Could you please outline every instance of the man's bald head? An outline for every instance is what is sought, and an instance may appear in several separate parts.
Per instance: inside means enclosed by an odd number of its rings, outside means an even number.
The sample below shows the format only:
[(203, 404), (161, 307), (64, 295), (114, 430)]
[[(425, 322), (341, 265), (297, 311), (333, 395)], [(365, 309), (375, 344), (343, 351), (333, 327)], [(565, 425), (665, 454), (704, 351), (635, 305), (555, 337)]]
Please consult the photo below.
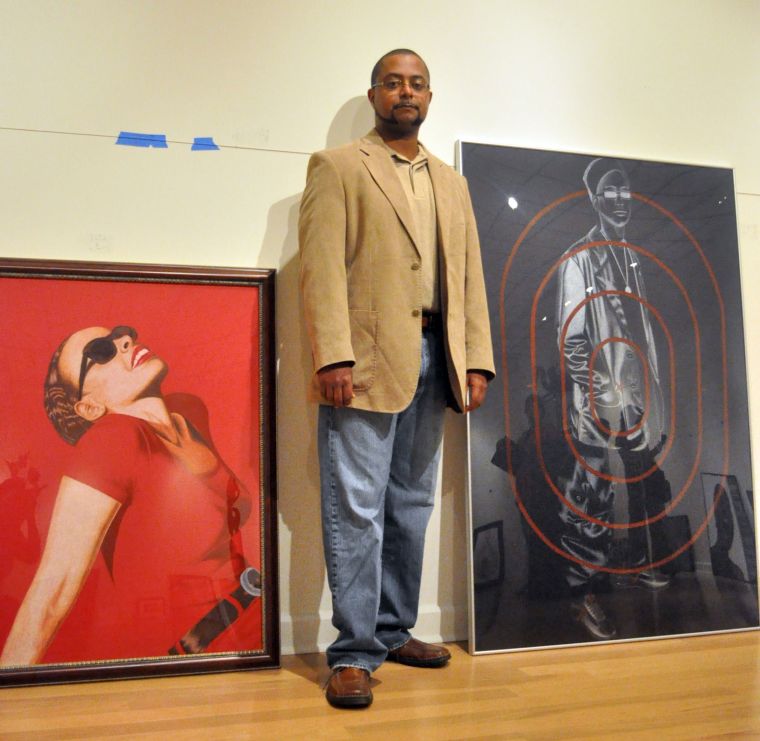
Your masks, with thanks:
[(408, 55), (415, 56), (423, 65), (427, 74), (427, 82), (430, 83), (430, 77), (429, 70), (425, 62), (418, 53), (410, 49), (402, 48), (389, 51), (382, 56), (373, 67), (371, 75), (371, 86), (374, 86), (378, 81), (383, 64), (386, 59), (392, 56), (401, 55)]

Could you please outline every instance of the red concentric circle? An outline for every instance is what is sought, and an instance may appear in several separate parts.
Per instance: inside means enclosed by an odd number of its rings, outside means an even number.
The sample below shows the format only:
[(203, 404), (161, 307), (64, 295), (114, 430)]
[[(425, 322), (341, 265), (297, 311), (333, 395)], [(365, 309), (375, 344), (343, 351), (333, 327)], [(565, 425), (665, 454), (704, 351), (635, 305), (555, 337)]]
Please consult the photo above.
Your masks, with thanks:
[[(588, 515), (570, 503), (553, 481), (546, 467), (541, 447), (540, 415), (538, 396), (535, 332), (538, 298), (562, 262), (583, 250), (602, 245), (616, 246), (624, 243), (604, 241), (589, 243), (563, 256), (547, 272), (534, 296), (530, 321), (531, 348), (530, 355), (535, 433), (538, 455), (545, 479), (552, 490), (568, 508), (584, 519), (610, 529), (626, 529), (646, 526), (664, 517), (674, 509), (687, 493), (698, 471), (702, 448), (702, 389), (701, 344), (696, 312), (684, 286), (672, 270), (647, 249), (627, 243), (623, 245), (649, 259), (667, 274), (684, 299), (689, 313), (694, 333), (696, 364), (697, 442), (693, 465), (680, 491), (662, 511), (653, 517), (633, 523), (608, 523)], [(689, 242), (699, 257), (711, 281), (720, 317), (720, 339), (721, 355), (723, 454), (722, 476), (728, 476), (729, 458), (728, 372), (725, 306), (716, 276), (701, 246), (684, 224), (672, 213), (646, 196), (633, 193), (632, 197), (657, 211), (673, 223)], [(561, 205), (588, 196), (584, 189), (560, 197), (539, 211), (524, 228), (511, 249), (502, 274), (500, 288), (501, 373), (504, 402), (504, 423), (506, 438), (510, 439), (511, 426), (510, 422), (508, 344), (506, 321), (506, 285), (515, 259), (521, 246), (532, 231), (543, 219)], [(512, 482), (518, 508), (528, 524), (545, 545), (561, 557), (593, 570), (619, 574), (636, 573), (668, 563), (690, 548), (705, 531), (715, 512), (720, 497), (715, 498), (702, 521), (688, 540), (664, 558), (633, 568), (616, 568), (590, 563), (567, 552), (555, 543), (540, 529), (527, 510), (514, 475)], [(637, 477), (623, 478), (599, 472), (588, 466), (573, 445), (566, 418), (564, 362), (560, 353), (563, 406), (563, 433), (576, 459), (590, 471), (611, 481), (627, 483), (643, 480), (658, 468), (658, 463)], [(675, 353), (670, 332), (654, 306), (642, 298), (623, 292), (611, 292), (641, 302), (657, 320), (667, 339), (670, 358), (671, 406), (671, 433), (675, 433)], [(671, 434), (659, 457), (659, 465), (663, 462), (672, 448), (674, 434)], [(605, 342), (626, 342), (638, 352), (640, 360), (644, 360), (643, 350), (623, 338), (608, 338)], [(611, 434), (621, 435), (634, 433), (645, 422), (643, 417), (637, 427)], [(507, 445), (507, 468), (512, 471), (512, 447)], [(564, 343), (570, 317), (561, 331), (560, 348)], [(599, 298), (605, 291), (585, 297), (584, 304)], [(649, 407), (649, 380), (647, 376), (647, 414)], [(580, 303), (573, 311), (581, 311)]]

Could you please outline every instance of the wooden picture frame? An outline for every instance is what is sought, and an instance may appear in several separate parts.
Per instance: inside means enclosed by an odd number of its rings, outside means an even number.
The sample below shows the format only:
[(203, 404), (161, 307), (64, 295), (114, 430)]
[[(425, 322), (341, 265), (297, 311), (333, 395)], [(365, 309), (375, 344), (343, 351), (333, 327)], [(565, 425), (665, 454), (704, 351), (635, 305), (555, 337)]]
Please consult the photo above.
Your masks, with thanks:
[[(279, 665), (275, 434), (274, 270), (5, 259), (0, 261), (0, 385), (5, 391), (0, 408), (0, 617), (0, 686), (145, 677), (272, 667)], [(52, 624), (41, 621), (40, 614), (56, 617)]]

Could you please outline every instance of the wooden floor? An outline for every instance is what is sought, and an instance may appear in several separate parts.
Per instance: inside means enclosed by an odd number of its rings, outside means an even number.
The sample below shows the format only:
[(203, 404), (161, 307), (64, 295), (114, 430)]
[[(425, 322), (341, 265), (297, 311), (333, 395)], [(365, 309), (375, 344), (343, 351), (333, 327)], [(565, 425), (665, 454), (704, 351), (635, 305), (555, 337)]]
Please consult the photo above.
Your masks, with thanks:
[(297, 738), (444, 739), (760, 739), (760, 631), (678, 639), (470, 657), (461, 645), (452, 645), (453, 660), (446, 669), (428, 670), (386, 664), (373, 676), (374, 705), (365, 710), (336, 710), (326, 705), (321, 688), (328, 676), (321, 655), (284, 656), (282, 669), (212, 675), (0, 690), (0, 739), (164, 739), (293, 739)]

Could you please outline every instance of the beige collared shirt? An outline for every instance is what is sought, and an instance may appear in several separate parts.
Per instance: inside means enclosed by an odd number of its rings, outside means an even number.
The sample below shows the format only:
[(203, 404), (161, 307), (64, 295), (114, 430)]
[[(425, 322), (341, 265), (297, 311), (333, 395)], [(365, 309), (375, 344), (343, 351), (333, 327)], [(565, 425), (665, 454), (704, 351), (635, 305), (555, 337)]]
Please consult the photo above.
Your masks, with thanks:
[(437, 225), (436, 206), (432, 183), (429, 172), (427, 152), (420, 143), (416, 157), (411, 161), (386, 145), (391, 157), (410, 206), (415, 228), (415, 241), (420, 252), (421, 296), (421, 306), (424, 311), (438, 312), (440, 310)]

